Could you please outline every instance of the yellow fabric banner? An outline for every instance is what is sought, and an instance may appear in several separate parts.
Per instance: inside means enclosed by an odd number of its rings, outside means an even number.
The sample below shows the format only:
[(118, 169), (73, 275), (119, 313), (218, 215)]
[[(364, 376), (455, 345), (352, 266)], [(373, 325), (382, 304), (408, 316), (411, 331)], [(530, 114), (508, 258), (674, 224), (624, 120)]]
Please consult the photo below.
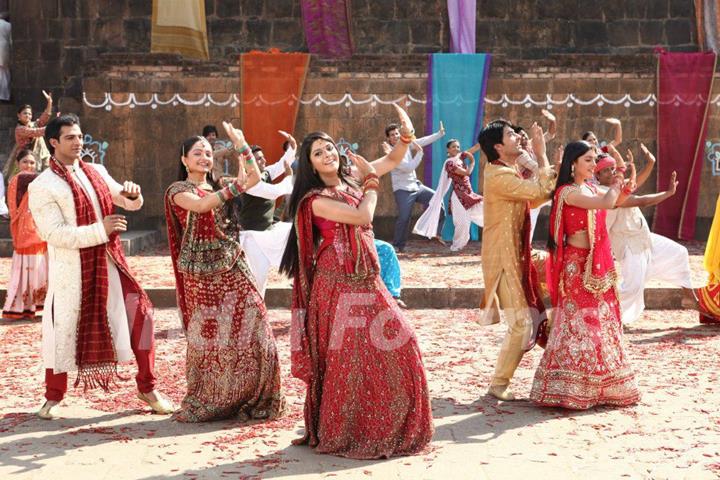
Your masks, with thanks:
[(205, 10), (205, 0), (153, 0), (151, 46), (151, 53), (178, 53), (189, 58), (208, 60), (209, 56)]

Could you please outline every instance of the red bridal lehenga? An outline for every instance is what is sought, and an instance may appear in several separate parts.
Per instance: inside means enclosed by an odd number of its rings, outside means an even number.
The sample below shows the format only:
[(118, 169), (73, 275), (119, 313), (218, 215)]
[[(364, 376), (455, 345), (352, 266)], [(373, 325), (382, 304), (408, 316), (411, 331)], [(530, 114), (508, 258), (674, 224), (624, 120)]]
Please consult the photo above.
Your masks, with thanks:
[(236, 416), (242, 419), (271, 419), (280, 416), (284, 409), (277, 350), (273, 334), (268, 322), (264, 303), (255, 285), (240, 245), (224, 233), (223, 216), (216, 210), (201, 214), (185, 210), (173, 202), (174, 195), (183, 192), (191, 192), (201, 197), (211, 194), (188, 182), (176, 182), (169, 187), (165, 195), (165, 205), (170, 248), (176, 280), (178, 305), (188, 342), (186, 363), (187, 393), (182, 402), (181, 409), (174, 414), (175, 419), (186, 422), (199, 422)]
[[(292, 373), (307, 384), (304, 412), (305, 434), (295, 444), (308, 444), (318, 452), (358, 459), (370, 459), (418, 453), (429, 443), (433, 434), (432, 414), (424, 368), (413, 329), (381, 281), (371, 226), (355, 226), (333, 222), (312, 214), (312, 202), (321, 195), (358, 207), (362, 194), (352, 189), (346, 192), (330, 188), (309, 192), (301, 202), (295, 221), (299, 251), (299, 268), (293, 284), (293, 321), (291, 329)], [(313, 229), (319, 232), (320, 242), (316, 247), (313, 238)]]
[[(605, 223), (606, 210), (588, 210), (566, 204), (567, 195), (579, 186), (566, 185), (557, 189), (550, 219), (551, 233), (557, 246), (550, 256), (548, 285), (551, 290), (554, 321), (547, 345), (535, 375), (530, 397), (535, 402), (544, 406), (554, 406), (575, 409), (587, 409), (597, 405), (611, 405), (624, 406), (636, 403), (640, 396), (623, 344), (623, 333), (616, 287), (617, 278)], [(585, 249), (564, 244), (565, 237), (587, 229), (591, 248)]]

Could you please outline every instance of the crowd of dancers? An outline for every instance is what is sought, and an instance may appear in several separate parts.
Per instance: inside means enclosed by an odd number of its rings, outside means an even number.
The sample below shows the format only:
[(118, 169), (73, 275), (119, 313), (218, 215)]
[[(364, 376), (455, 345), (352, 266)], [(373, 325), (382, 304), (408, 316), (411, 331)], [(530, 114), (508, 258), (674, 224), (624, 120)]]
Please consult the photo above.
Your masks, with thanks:
[[(584, 409), (599, 405), (631, 406), (641, 398), (623, 342), (623, 323), (635, 322), (643, 310), (643, 287), (650, 277), (669, 281), (686, 290), (683, 307), (699, 308), (703, 321), (717, 321), (720, 268), (720, 219), (713, 223), (705, 261), (712, 264), (710, 285), (693, 291), (686, 248), (650, 232), (639, 207), (653, 205), (675, 194), (674, 176), (666, 191), (647, 195), (634, 194), (653, 169), (654, 156), (642, 145), (645, 167), (637, 174), (630, 150), (625, 160), (615, 147), (622, 141), (620, 122), (611, 119), (616, 139), (602, 149), (592, 131), (554, 152), (555, 162), (549, 161), (546, 143), (555, 133), (555, 119), (548, 111), (549, 135), (536, 122), (526, 130), (500, 118), (487, 124), (467, 151), (454, 139), (447, 140), (447, 155), (436, 191), (420, 183), (415, 174), (425, 146), (444, 137), (444, 127), (429, 137), (415, 138), (412, 121), (405, 111), (395, 105), (399, 121), (385, 128), (384, 155), (372, 162), (349, 150), (345, 155), (325, 132), (308, 133), (299, 146), (291, 134), (281, 131), (286, 154), (269, 167), (259, 146), (251, 146), (239, 129), (222, 122), (232, 147), (216, 148), (217, 130), (212, 125), (182, 143), (177, 151), (178, 179), (164, 192), (165, 212), (180, 317), (187, 339), (186, 373), (187, 393), (178, 408), (156, 390), (152, 305), (128, 267), (119, 239), (128, 221), (114, 209), (137, 210), (144, 204), (140, 186), (130, 180), (118, 184), (103, 166), (82, 161), (83, 135), (77, 115), (64, 114), (51, 118), (52, 98), (47, 94), (48, 107), (36, 124), (26, 105), (18, 111), (18, 150), (9, 167), (8, 204), (15, 250), (4, 316), (35, 316), (43, 307), (42, 352), (46, 391), (39, 417), (53, 419), (67, 389), (67, 373), (77, 371), (76, 386), (111, 388), (118, 363), (136, 358), (138, 397), (155, 411), (183, 422), (200, 422), (232, 417), (267, 421), (283, 415), (285, 406), (276, 342), (268, 322), (264, 294), (268, 271), (273, 266), (292, 279), (291, 332), (291, 374), (305, 382), (304, 435), (298, 442), (321, 452), (366, 460), (422, 452), (433, 436), (433, 419), (426, 376), (417, 339), (401, 308), (398, 253), (405, 250), (414, 203), (427, 207), (412, 231), (439, 240), (448, 190), (455, 233), (450, 249), (461, 250), (468, 242), (471, 222), (482, 227), (483, 322), (508, 324), (487, 393), (505, 402), (516, 399), (509, 385), (524, 353), (538, 343), (545, 348), (529, 396), (537, 405)], [(390, 173), (399, 212), (392, 246), (374, 239), (372, 226), (382, 176)], [(551, 204), (547, 251), (532, 250), (532, 238), (539, 209)], [(473, 191), (470, 179), (478, 150), (484, 156), (482, 196)], [(46, 158), (33, 143), (41, 137), (48, 149)], [(276, 200), (285, 198), (284, 214), (276, 212)]]

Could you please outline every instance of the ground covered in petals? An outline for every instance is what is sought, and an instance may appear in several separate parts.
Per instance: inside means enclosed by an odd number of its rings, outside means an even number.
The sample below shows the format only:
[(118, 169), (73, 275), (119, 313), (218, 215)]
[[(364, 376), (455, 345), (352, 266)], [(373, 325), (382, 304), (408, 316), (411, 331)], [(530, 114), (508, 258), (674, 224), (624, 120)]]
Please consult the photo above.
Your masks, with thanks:
[[(61, 408), (62, 419), (43, 421), (32, 414), (41, 404), (40, 327), (38, 322), (0, 323), (0, 477), (48, 479), (60, 471), (65, 478), (137, 478), (141, 479), (330, 477), (359, 478), (581, 478), (716, 478), (720, 473), (720, 401), (719, 376), (720, 326), (699, 326), (693, 313), (676, 311), (651, 311), (627, 331), (626, 340), (643, 398), (637, 406), (623, 409), (599, 408), (584, 412), (537, 408), (525, 400), (502, 404), (484, 395), (503, 333), (502, 326), (480, 327), (475, 322), (478, 310), (409, 310), (408, 315), (416, 328), (429, 377), (436, 431), (432, 445), (423, 455), (365, 462), (314, 454), (309, 448), (289, 445), (302, 428), (303, 384), (289, 376), (289, 311), (272, 310), (270, 316), (279, 347), (289, 408), (286, 417), (269, 423), (248, 425), (232, 420), (196, 425), (177, 424), (162, 416), (151, 415), (135, 397), (133, 380), (119, 381), (111, 394), (71, 389)], [(174, 309), (156, 311), (158, 388), (178, 403), (183, 397), (185, 340)], [(526, 399), (541, 351), (536, 349), (525, 356), (514, 383), (517, 396)], [(121, 376), (130, 378), (135, 374), (133, 365), (122, 365)]]

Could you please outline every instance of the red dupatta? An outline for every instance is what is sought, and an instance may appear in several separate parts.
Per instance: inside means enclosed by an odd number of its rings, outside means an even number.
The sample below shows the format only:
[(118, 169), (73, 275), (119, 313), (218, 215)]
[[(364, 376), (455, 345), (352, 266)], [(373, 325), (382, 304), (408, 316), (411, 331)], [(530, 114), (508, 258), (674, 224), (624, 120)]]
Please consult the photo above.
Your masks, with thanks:
[[(590, 242), (590, 249), (583, 272), (583, 283), (586, 290), (598, 296), (615, 287), (617, 283), (617, 275), (611, 251), (610, 239), (605, 224), (606, 210), (590, 210), (570, 205), (565, 205), (567, 197), (572, 192), (579, 191), (579, 187), (573, 184), (568, 184), (560, 187), (555, 192), (553, 205), (550, 215), (550, 235), (555, 244), (555, 249), (549, 253), (547, 268), (547, 281), (553, 307), (557, 307), (561, 297), (565, 295), (564, 286), (562, 282), (562, 273), (564, 266), (564, 255), (565, 237), (583, 229), (578, 227), (578, 223), (583, 220), (582, 216), (572, 216), (568, 214), (568, 208), (587, 212), (587, 229)], [(597, 190), (591, 185), (587, 184), (596, 194)]]
[[(82, 382), (86, 389), (98, 386), (107, 391), (117, 366), (117, 360), (112, 339), (107, 312), (107, 299), (109, 291), (108, 269), (106, 255), (110, 255), (121, 275), (125, 276), (131, 287), (138, 296), (138, 307), (135, 313), (147, 319), (152, 308), (149, 298), (129, 272), (118, 233), (110, 233), (108, 242), (91, 247), (79, 249), (81, 264), (81, 304), (77, 329), (76, 362), (78, 369), (78, 375), (75, 386)], [(87, 177), (95, 192), (99, 201), (102, 218), (97, 218), (92, 202), (86, 192), (72, 177), (68, 169), (52, 156), (49, 167), (57, 176), (66, 181), (71, 189), (76, 213), (76, 226), (91, 225), (101, 221), (104, 217), (113, 213), (114, 207), (111, 193), (106, 183), (97, 170), (81, 160), (77, 164)]]

